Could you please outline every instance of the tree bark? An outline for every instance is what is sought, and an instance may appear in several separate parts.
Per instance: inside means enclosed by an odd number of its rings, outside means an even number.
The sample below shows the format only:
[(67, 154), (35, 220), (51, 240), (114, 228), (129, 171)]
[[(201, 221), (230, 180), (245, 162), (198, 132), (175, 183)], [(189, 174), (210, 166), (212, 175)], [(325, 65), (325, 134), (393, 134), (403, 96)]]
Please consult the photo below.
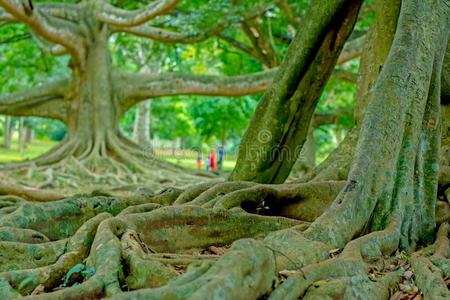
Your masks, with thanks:
[(134, 125), (133, 136), (133, 140), (138, 144), (146, 147), (150, 146), (151, 142), (150, 138), (151, 114), (151, 106), (152, 100), (148, 100), (138, 104), (136, 108), (135, 120)]
[(313, 127), (314, 119), (308, 131), (308, 135), (297, 160), (291, 171), (290, 176), (301, 177), (313, 170), (316, 165), (316, 148), (314, 134), (314, 125)]
[(5, 116), (4, 127), (4, 134), (3, 147), (7, 149), (10, 149), (11, 145), (12, 133), (12, 121), (10, 116)]
[(310, 173), (299, 180), (302, 182), (313, 180), (346, 180), (354, 154), (362, 120), (369, 100), (377, 79), (388, 56), (396, 30), (397, 22), (401, 4), (401, 0), (377, 0), (374, 6), (375, 16), (374, 23), (366, 37), (360, 64), (359, 77), (355, 104), (354, 115), (356, 123), (356, 128), (351, 129), (347, 134), (347, 136), (329, 156), (329, 157)]
[(24, 124), (25, 121), (23, 117), (19, 118), (18, 133), (18, 145), (19, 153), (21, 153), (21, 154), (25, 151), (26, 147), (26, 128)]

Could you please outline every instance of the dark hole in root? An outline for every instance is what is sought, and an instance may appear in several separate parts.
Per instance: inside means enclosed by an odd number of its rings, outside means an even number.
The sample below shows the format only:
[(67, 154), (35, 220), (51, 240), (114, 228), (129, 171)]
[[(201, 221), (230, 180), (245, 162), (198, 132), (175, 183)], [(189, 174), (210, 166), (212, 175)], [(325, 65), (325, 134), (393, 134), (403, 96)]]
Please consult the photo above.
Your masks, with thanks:
[(256, 203), (252, 201), (243, 201), (241, 204), (241, 208), (245, 210), (246, 212), (251, 213), (258, 213), (259, 210), (260, 212), (260, 208), (257, 203)]
[(130, 269), (129, 265), (125, 259), (123, 258), (121, 258), (121, 263), (122, 267), (123, 277), (119, 276), (119, 280), (120, 284), (124, 290), (128, 291), (129, 289), (127, 285), (126, 284), (126, 279), (130, 274)]
[(43, 239), (44, 241), (44, 237), (38, 234), (32, 234), (32, 238), (37, 239), (42, 241)]

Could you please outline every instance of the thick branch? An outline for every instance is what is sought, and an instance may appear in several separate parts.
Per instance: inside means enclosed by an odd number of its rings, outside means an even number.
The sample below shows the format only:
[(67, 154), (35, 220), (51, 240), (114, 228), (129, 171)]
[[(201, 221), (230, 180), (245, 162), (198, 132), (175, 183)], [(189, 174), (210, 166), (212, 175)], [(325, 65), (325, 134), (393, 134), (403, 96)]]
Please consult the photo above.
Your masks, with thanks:
[(4, 10), (0, 8), (0, 21), (10, 23), (14, 23), (19, 21), (13, 16)]
[(130, 11), (118, 8), (113, 6), (106, 2), (101, 2), (101, 8), (97, 16), (100, 21), (113, 25), (119, 26), (130, 27), (140, 25), (154, 18), (159, 15), (165, 14), (176, 6), (181, 0), (161, 0), (154, 3), (149, 4), (143, 8), (136, 10)]
[(25, 4), (18, 0), (0, 0), (0, 6), (4, 8), (7, 13), (11, 14), (14, 18), (27, 24), (34, 33), (51, 42), (62, 45), (67, 49), (77, 64), (81, 65), (84, 56), (83, 51), (83, 42), (80, 34), (78, 34), (78, 26), (74, 23), (70, 22), (47, 15), (37, 7)]
[(0, 98), (0, 113), (2, 114), (20, 116), (37, 116), (58, 119), (64, 121), (66, 118), (66, 111), (64, 103), (62, 100), (64, 98), (64, 94), (67, 84), (67, 80), (62, 80), (37, 87), (14, 93), (5, 95)]
[[(232, 76), (204, 75), (173, 73), (169, 73), (155, 74), (151, 73), (145, 74), (140, 73), (136, 74), (131, 74), (116, 72), (113, 79), (116, 83), (117, 93), (121, 98), (120, 104), (122, 111), (126, 111), (131, 106), (141, 101), (156, 97), (178, 95), (198, 95), (215, 96), (236, 97), (265, 92), (268, 88), (278, 68), (274, 68), (269, 70), (248, 75)], [(332, 73), (332, 79), (343, 80), (355, 83), (357, 75), (350, 72), (342, 71)]]
[(234, 97), (259, 93), (265, 91), (270, 84), (275, 73), (276, 68), (268, 71), (245, 75), (229, 77), (221, 76), (167, 73), (159, 74), (116, 74), (115, 80), (118, 84), (118, 88), (117, 93), (121, 93), (121, 107), (125, 110), (137, 102), (150, 98), (161, 96), (188, 94), (194, 95), (225, 96)]
[(39, 8), (39, 10), (50, 16), (64, 20), (77, 22), (79, 19), (79, 7), (77, 4), (67, 3), (36, 3), (35, 6)]

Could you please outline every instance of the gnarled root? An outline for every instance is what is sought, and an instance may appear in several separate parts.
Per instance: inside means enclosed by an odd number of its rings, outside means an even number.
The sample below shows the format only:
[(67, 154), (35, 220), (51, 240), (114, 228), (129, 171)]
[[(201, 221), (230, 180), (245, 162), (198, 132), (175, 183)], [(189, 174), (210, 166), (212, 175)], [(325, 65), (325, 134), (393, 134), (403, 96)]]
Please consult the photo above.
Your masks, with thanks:
[[(291, 217), (304, 217), (311, 221), (326, 208), (345, 183), (332, 181), (300, 184), (270, 185), (241, 182), (205, 183), (183, 190), (170, 188), (156, 194), (143, 192), (131, 197), (115, 197), (99, 192), (94, 195), (81, 195), (50, 203), (32, 203), (16, 198), (4, 199), (5, 208), (11, 204), (16, 208), (0, 220), (0, 236), (4, 243), (20, 249), (34, 247), (45, 249), (45, 260), (36, 264), (36, 257), (21, 256), (5, 258), (12, 263), (19, 262), (17, 271), (11, 264), (4, 265), (5, 270), (0, 275), (0, 297), (7, 299), (17, 296), (17, 291), (24, 295), (34, 294), (32, 299), (79, 299), (109, 297), (117, 299), (201, 299), (214, 295), (226, 299), (255, 299), (266, 296), (270, 299), (327, 298), (360, 295), (366, 299), (388, 299), (390, 290), (396, 289), (404, 274), (402, 270), (386, 270), (380, 267), (385, 256), (393, 253), (399, 246), (401, 217), (394, 218), (384, 230), (372, 232), (348, 242), (341, 252), (333, 243), (322, 241), (314, 231), (307, 230), (309, 223), (293, 219), (252, 214), (244, 211), (275, 214), (291, 212)], [(430, 282), (430, 274), (420, 277), (415, 264), (411, 263), (417, 283), (424, 294), (429, 286), (444, 282), (438, 275), (448, 273), (448, 225), (443, 224), (439, 232), (436, 244), (419, 253), (418, 266), (426, 265), (437, 279)], [(69, 271), (79, 264), (86, 270), (94, 270), (88, 277), (69, 275)], [(216, 247), (230, 247), (211, 255), (202, 252), (212, 245)], [(6, 233), (9, 228), (20, 234), (12, 240)], [(34, 265), (20, 265), (21, 261), (34, 261)]]
[[(206, 172), (184, 169), (154, 157), (148, 150), (130, 141), (123, 137), (111, 132), (104, 140), (96, 140), (87, 142), (77, 135), (72, 136), (47, 153), (33, 160), (12, 164), (0, 164), (0, 170), (4, 171), (7, 176), (18, 182), (26, 182), (30, 187), (23, 187), (19, 185), (0, 184), (0, 194), (16, 195), (29, 200), (40, 201), (51, 201), (64, 198), (64, 194), (72, 194), (80, 191), (89, 192), (95, 189), (107, 189), (114, 185), (114, 191), (128, 194), (134, 192), (138, 187), (145, 186), (153, 191), (173, 185), (180, 186), (216, 178), (216, 176)], [(55, 189), (63, 192), (54, 192)]]
[[(13, 297), (17, 291), (23, 295), (34, 293), (35, 299), (75, 299), (96, 298), (121, 294), (124, 289), (138, 289), (162, 286), (179, 280), (183, 281), (185, 275), (177, 279), (187, 266), (203, 263), (211, 266), (214, 261), (220, 260), (218, 255), (203, 255), (198, 252), (212, 245), (225, 246), (240, 238), (251, 237), (263, 237), (271, 232), (308, 223), (284, 218), (253, 215), (243, 212), (237, 213), (226, 210), (214, 210), (191, 205), (161, 206), (173, 202), (182, 195), (182, 190), (170, 189), (156, 195), (143, 195), (125, 198), (82, 195), (50, 203), (31, 203), (21, 201), (19, 206), (0, 221), (0, 227), (4, 230), (2, 246), (7, 254), (14, 250), (15, 255), (1, 256), (8, 264), (2, 263), (2, 273), (0, 273), (0, 294), (2, 299)], [(81, 284), (71, 287), (64, 287), (74, 281), (67, 273), (79, 264), (96, 271)], [(6, 232), (8, 228), (20, 234), (13, 242)], [(177, 254), (159, 254), (157, 253), (178, 252)], [(25, 255), (17, 256), (17, 251)]]

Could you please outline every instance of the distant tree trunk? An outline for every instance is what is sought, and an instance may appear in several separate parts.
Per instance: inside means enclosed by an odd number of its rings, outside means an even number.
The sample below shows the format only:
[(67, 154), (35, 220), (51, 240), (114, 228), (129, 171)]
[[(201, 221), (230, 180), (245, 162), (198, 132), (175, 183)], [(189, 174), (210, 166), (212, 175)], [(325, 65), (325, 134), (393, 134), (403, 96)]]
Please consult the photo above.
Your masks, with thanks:
[(12, 118), (9, 116), (5, 116), (4, 127), (4, 136), (3, 147), (7, 149), (9, 149), (11, 148), (12, 130)]
[(27, 131), (25, 124), (24, 125), (25, 121), (24, 118), (19, 118), (18, 129), (18, 148), (20, 153), (23, 153), (26, 148), (26, 129)]
[(151, 124), (151, 106), (152, 100), (148, 100), (137, 104), (135, 120), (133, 134), (133, 140), (141, 146), (146, 147), (150, 146), (151, 142), (150, 136)]
[(25, 141), (26, 144), (28, 144), (32, 142), (34, 138), (34, 131), (33, 127), (29, 126), (26, 126)]

